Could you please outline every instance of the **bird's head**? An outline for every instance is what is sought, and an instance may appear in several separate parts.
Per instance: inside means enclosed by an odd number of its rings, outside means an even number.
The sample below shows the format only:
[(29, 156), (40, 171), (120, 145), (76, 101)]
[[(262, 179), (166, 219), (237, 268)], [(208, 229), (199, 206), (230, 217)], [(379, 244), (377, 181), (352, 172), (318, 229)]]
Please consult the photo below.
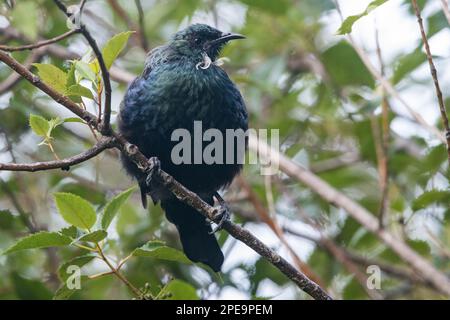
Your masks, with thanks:
[(204, 56), (206, 54), (213, 62), (217, 59), (222, 48), (226, 44), (231, 40), (246, 38), (239, 34), (229, 33), (225, 33), (207, 25), (203, 24), (194, 24), (176, 33), (173, 38), (172, 43), (178, 50), (179, 52), (192, 58), (197, 59)]

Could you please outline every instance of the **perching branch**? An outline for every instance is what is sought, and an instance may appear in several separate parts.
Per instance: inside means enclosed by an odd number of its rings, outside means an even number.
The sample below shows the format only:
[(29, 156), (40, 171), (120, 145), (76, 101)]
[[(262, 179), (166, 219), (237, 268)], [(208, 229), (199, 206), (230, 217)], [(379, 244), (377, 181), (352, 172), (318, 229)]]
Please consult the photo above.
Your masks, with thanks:
[(446, 132), (446, 136), (448, 159), (450, 165), (450, 127), (445, 104), (439, 82), (436, 68), (434, 64), (428, 40), (425, 32), (421, 15), (418, 5), (416, 0), (412, 0), (412, 2), (418, 22), (421, 35), (424, 45), (428, 61), (431, 74), (434, 84), (439, 105), (442, 120), (444, 128)]
[[(319, 286), (294, 267), (287, 261), (263, 243), (247, 230), (231, 222), (226, 222), (223, 227), (228, 233), (254, 250), (276, 267), (299, 287), (315, 299), (327, 300), (332, 298)], [(97, 130), (102, 126), (96, 121), (96, 117), (82, 108), (67, 97), (57, 92), (43, 82), (26, 68), (13, 58), (4, 52), (0, 51), (0, 60), (18, 73), (32, 84), (46, 93), (57, 102), (90, 124)], [(160, 170), (158, 176), (162, 184), (170, 190), (177, 198), (196, 209), (207, 218), (213, 221), (217, 222), (216, 209), (206, 203), (194, 193), (183, 186), (172, 177), (164, 171)], [(115, 147), (119, 148), (123, 154), (135, 162), (139, 169), (144, 172), (148, 172), (149, 166), (148, 159), (142, 154), (136, 146), (131, 144), (111, 129), (110, 134), (115, 139)]]
[(109, 137), (103, 137), (100, 141), (96, 143), (93, 147), (77, 155), (64, 159), (52, 161), (42, 162), (38, 162), (27, 164), (8, 163), (6, 164), (0, 163), (0, 170), (9, 171), (25, 171), (32, 172), (48, 170), (62, 168), (60, 169), (68, 170), (69, 167), (86, 161), (96, 156), (105, 150), (113, 147), (113, 139)]
[[(22, 78), (19, 74), (13, 72), (13, 73), (0, 83), (0, 95), (1, 95), (7, 92), (13, 88), (17, 83), (19, 83)], [(25, 62), (24, 63), (25, 68), (28, 69), (32, 67), (32, 64), (38, 62), (42, 57), (44, 53), (42, 49), (38, 49), (28, 56)]]

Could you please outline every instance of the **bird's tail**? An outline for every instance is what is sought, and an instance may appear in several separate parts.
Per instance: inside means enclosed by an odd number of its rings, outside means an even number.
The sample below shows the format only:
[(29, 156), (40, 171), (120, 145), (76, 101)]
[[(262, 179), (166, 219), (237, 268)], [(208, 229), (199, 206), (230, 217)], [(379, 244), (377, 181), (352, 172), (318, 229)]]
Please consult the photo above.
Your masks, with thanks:
[[(166, 213), (167, 219), (171, 222), (176, 225), (179, 233), (181, 242), (185, 253), (189, 259), (195, 262), (201, 262), (211, 267), (215, 272), (219, 272), (224, 261), (224, 257), (216, 238), (214, 234), (210, 234), (211, 230), (211, 226), (206, 222), (205, 218), (201, 214), (191, 207), (173, 198), (169, 200), (162, 200), (161, 205)], [(204, 200), (212, 204), (213, 200), (212, 197)]]

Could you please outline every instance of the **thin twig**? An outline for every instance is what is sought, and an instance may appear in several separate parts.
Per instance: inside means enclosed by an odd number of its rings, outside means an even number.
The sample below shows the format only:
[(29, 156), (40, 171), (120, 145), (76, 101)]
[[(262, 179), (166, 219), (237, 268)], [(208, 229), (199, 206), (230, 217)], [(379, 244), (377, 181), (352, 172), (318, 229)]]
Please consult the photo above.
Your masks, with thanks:
[[(381, 95), (382, 97), (381, 103), (382, 111), (382, 124), (381, 129), (382, 141), (379, 148), (378, 156), (381, 196), (380, 207), (378, 217), (379, 215), (379, 223), (381, 228), (384, 227), (385, 220), (389, 205), (389, 168), (388, 157), (390, 133), (389, 122), (389, 104), (385, 89), (383, 87)], [(380, 66), (380, 71), (382, 76), (385, 77), (385, 70), (379, 37), (379, 32), (377, 26), (375, 29), (375, 37), (377, 50), (376, 50)]]
[(145, 23), (145, 18), (144, 13), (141, 2), (140, 0), (135, 0), (135, 3), (138, 11), (139, 19), (139, 28), (138, 35), (139, 35), (142, 48), (147, 52), (149, 49), (148, 41), (146, 36)]
[(34, 44), (31, 44), (19, 46), (12, 46), (0, 45), (0, 50), (11, 52), (19, 51), (30, 50), (38, 48), (52, 44), (67, 38), (74, 34), (79, 32), (79, 30), (77, 29), (73, 29), (61, 35), (48, 40), (40, 41)]
[(448, 160), (450, 165), (450, 127), (445, 104), (439, 82), (436, 68), (434, 64), (428, 40), (425, 32), (421, 15), (419, 7), (416, 0), (412, 0), (412, 2), (418, 22), (421, 35), (425, 48), (426, 54), (428, 61), (431, 74), (434, 83), (437, 99), (438, 99), (439, 107), (444, 128), (446, 132), (446, 137)]
[(61, 168), (67, 170), (71, 166), (84, 162), (96, 156), (108, 148), (111, 148), (113, 145), (113, 139), (111, 138), (104, 137), (91, 148), (79, 154), (65, 159), (43, 162), (36, 162), (28, 164), (6, 163), (0, 163), (0, 171), (24, 171), (33, 172), (46, 170), (57, 169)]
[(113, 266), (109, 260), (105, 255), (101, 247), (97, 243), (97, 251), (99, 254), (101, 258), (107, 265), (111, 270), (112, 273), (119, 279), (139, 298), (143, 297), (143, 292), (134, 286), (126, 277), (122, 275), (122, 273)]

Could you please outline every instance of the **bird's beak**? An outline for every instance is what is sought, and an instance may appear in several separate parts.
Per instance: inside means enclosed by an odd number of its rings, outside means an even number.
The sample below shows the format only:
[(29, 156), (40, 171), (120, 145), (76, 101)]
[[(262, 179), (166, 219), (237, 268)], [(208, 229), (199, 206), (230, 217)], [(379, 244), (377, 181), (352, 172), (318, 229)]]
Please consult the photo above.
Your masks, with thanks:
[(214, 40), (208, 43), (208, 46), (211, 47), (217, 46), (225, 43), (231, 40), (240, 39), (245, 39), (246, 37), (240, 34), (232, 33), (223, 33), (221, 37)]

